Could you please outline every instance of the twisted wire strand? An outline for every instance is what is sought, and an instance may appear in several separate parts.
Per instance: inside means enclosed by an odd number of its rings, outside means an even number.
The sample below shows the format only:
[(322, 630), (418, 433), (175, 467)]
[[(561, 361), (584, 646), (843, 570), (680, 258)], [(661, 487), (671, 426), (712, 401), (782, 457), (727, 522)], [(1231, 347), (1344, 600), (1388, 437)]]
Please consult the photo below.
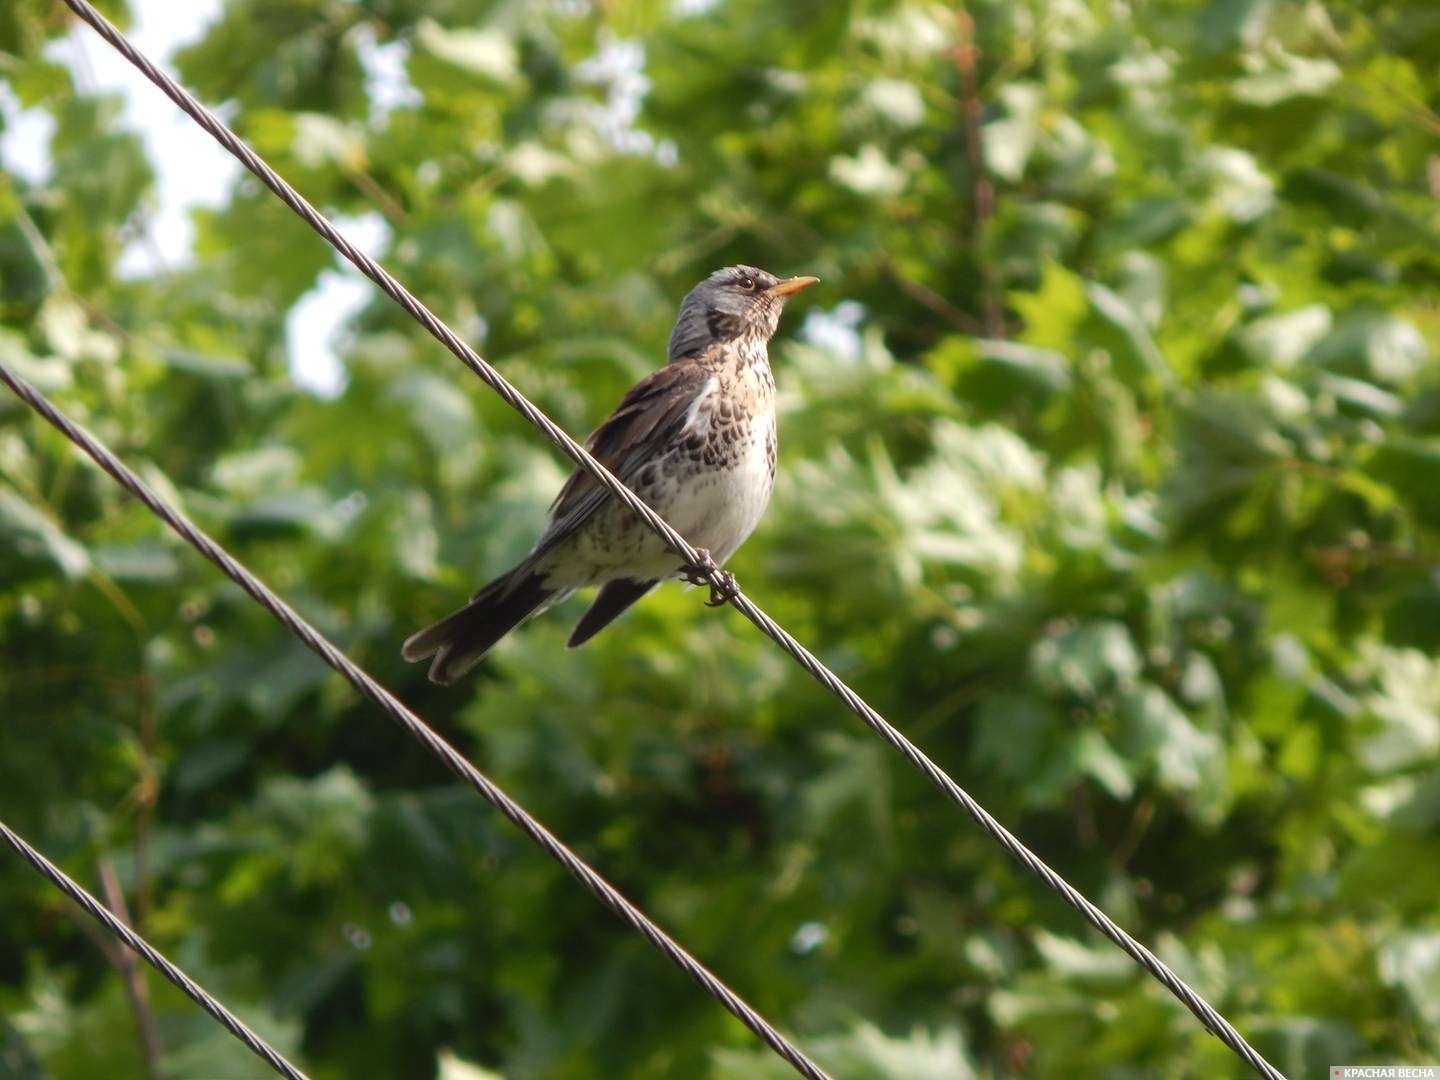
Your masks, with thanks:
[(203, 988), (118, 918), (98, 900), (0, 820), (0, 837), (35, 869), (102, 925), (110, 933), (142, 957), (208, 1013), (276, 1072), (292, 1080), (307, 1080), (307, 1077)]
[(579, 881), (589, 892), (662, 953), (803, 1076), (813, 1080), (829, 1080), (826, 1073), (786, 1039), (757, 1012), (522, 807), (467, 760), (425, 722), (352, 661), (219, 544), (153, 490), (106, 447), (57, 408), (50, 400), (0, 361), (0, 378), (17, 396), (69, 439), (104, 471), (223, 572), (371, 702), (399, 724)]
[(1167, 966), (1007, 830), (925, 754), (799, 642), (743, 594), (726, 575), (513, 386), (380, 265), (356, 248), (319, 212), (212, 113), (150, 61), (85, 0), (63, 0), (72, 9), (303, 220), (408, 313), (504, 400), (658, 534), (687, 565), (701, 568), (710, 584), (826, 689), (833, 694), (1025, 867), (1171, 992), (1219, 1039), (1266, 1080), (1283, 1080), (1283, 1075), (1259, 1054), (1224, 1017)]

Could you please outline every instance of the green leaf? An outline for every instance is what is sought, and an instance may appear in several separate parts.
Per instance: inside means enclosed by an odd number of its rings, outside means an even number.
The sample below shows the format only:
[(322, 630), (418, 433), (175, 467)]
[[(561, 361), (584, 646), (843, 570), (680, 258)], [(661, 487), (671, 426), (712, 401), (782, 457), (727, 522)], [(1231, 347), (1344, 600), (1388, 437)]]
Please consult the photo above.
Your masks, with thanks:
[(1309, 58), (1289, 53), (1278, 47), (1272, 47), (1259, 54), (1251, 54), (1251, 72), (1232, 82), (1231, 92), (1238, 101), (1261, 108), (1271, 107), (1292, 98), (1320, 96), (1341, 78), (1340, 68), (1328, 58)]
[(1113, 797), (1118, 800), (1128, 799), (1133, 792), (1135, 780), (1130, 764), (1112, 748), (1100, 733), (1091, 728), (1079, 733), (1072, 742), (1071, 753), (1074, 770), (1091, 778)]
[(156, 585), (174, 582), (179, 577), (181, 564), (174, 551), (160, 540), (140, 540), (130, 545), (97, 544), (89, 550), (96, 566), (106, 575), (119, 581), (141, 582)]
[(1309, 359), (1317, 364), (1357, 373), (1385, 383), (1404, 383), (1414, 378), (1430, 355), (1429, 347), (1415, 326), (1407, 320), (1387, 314), (1362, 311), (1343, 317), (1334, 330), (1310, 350)]
[(1122, 727), (1119, 741), (1121, 752), (1127, 757), (1153, 761), (1157, 778), (1164, 789), (1177, 792), (1194, 792), (1215, 785), (1223, 775), (1223, 746), (1215, 734), (1198, 729), (1168, 695), (1158, 688), (1147, 684), (1120, 694), (1118, 713)]
[(1053, 695), (1070, 695), (1093, 701), (1104, 690), (1131, 682), (1141, 671), (1141, 658), (1125, 625), (1110, 621), (1096, 621), (1083, 624), (1037, 642), (1030, 652), (1030, 672), (1037, 683)]
[(1006, 84), (999, 93), (999, 104), (1002, 118), (987, 123), (983, 130), (983, 145), (986, 167), (997, 176), (1012, 183), (1020, 180), (1039, 136), (1042, 95), (1040, 87), (1019, 82)]
[(1402, 990), (1410, 1007), (1427, 1027), (1433, 1028), (1440, 1024), (1440, 933), (1418, 932), (1399, 936), (1385, 944), (1380, 953), (1380, 976), (1385, 984)]
[(9, 486), (0, 485), (0, 534), (6, 546), (13, 547), (22, 557), (48, 559), (70, 581), (85, 575), (91, 567), (90, 555), (82, 544), (68, 536), (57, 523), (23, 498)]
[(1258, 319), (1244, 327), (1239, 336), (1240, 345), (1254, 362), (1284, 371), (1292, 369), (1301, 358), (1331, 331), (1333, 319), (1330, 309), (1322, 304), (1312, 304), (1295, 310)]
[(1368, 710), (1378, 728), (1359, 742), (1360, 758), (1372, 772), (1382, 773), (1412, 766), (1434, 758), (1440, 751), (1440, 663), (1416, 650), (1395, 650), (1376, 648), (1370, 658), (1379, 687), (1368, 698)]
[(839, 156), (830, 160), (830, 175), (835, 182), (863, 196), (874, 198), (892, 198), (900, 194), (907, 186), (907, 175), (904, 169), (895, 164), (874, 144), (866, 144), (853, 156)]
[(1122, 348), (1118, 358), (1128, 362), (1129, 369), (1147, 373), (1156, 377), (1168, 377), (1170, 373), (1168, 366), (1144, 322), (1127, 302), (1107, 287), (1094, 282), (1087, 282), (1083, 289), (1095, 313), (1107, 325), (1117, 331)]
[(468, 74), (500, 84), (511, 84), (519, 78), (518, 54), (513, 41), (498, 29), (460, 29), (443, 27), (431, 19), (421, 19), (415, 28), (417, 46), (427, 54), (463, 70)]

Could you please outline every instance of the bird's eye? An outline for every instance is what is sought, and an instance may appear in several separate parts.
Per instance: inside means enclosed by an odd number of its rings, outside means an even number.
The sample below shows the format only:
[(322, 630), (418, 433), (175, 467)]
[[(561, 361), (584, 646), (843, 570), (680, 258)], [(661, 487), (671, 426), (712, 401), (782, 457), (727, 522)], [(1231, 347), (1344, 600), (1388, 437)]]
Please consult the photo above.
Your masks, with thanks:
[(753, 277), (746, 275), (737, 280), (737, 284), (740, 288), (746, 291), (754, 291), (756, 288), (756, 282)]

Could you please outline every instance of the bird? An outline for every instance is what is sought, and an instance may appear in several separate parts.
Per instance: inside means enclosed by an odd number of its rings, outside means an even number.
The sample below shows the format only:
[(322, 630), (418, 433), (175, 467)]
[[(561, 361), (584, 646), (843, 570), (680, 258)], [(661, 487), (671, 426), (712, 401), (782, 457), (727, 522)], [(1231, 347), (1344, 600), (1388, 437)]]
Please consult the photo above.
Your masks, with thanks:
[[(528, 618), (559, 603), (580, 588), (600, 587), (567, 641), (568, 648), (582, 645), (668, 577), (701, 583), (705, 572), (722, 566), (756, 527), (769, 501), (775, 477), (777, 442), (774, 382), (767, 349), (788, 298), (818, 282), (812, 275), (781, 278), (754, 266), (736, 265), (715, 271), (686, 294), (669, 340), (667, 363), (631, 388), (610, 416), (587, 439), (585, 448), (701, 552), (701, 566), (685, 566), (667, 544), (586, 471), (576, 468), (550, 506), (549, 522), (528, 554), (517, 565), (477, 591), (466, 605), (406, 639), (400, 652), (407, 662), (430, 660), (429, 680), (446, 686), (473, 668), (500, 639)], [(726, 595), (712, 589), (711, 604), (723, 603)], [(733, 577), (722, 575), (732, 591)]]

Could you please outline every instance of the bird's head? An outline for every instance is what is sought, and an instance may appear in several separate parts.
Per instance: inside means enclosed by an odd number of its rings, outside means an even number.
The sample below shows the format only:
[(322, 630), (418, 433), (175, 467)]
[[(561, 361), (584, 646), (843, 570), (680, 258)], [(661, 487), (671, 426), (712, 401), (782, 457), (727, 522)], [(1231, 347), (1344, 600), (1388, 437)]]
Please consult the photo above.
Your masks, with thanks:
[(780, 279), (763, 270), (751, 266), (737, 265), (716, 271), (690, 291), (683, 301), (669, 344), (669, 361), (698, 355), (713, 343), (744, 338), (765, 342), (774, 334), (787, 297), (818, 282), (816, 277), (804, 276)]

